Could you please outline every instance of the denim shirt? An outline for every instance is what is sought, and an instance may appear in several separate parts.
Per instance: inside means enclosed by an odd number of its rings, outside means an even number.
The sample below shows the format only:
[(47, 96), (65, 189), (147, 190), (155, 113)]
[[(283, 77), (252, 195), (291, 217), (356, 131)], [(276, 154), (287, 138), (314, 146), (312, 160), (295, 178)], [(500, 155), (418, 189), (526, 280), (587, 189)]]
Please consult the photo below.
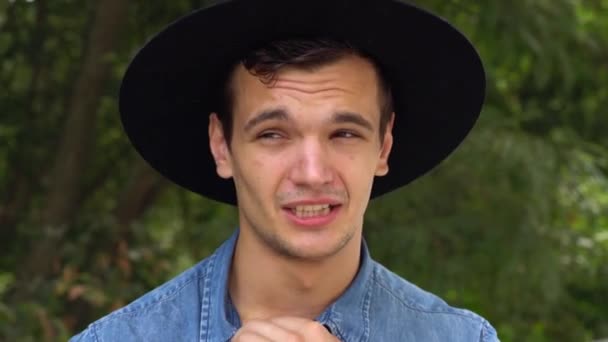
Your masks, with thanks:
[[(401, 278), (370, 258), (366, 243), (362, 242), (360, 270), (345, 292), (318, 317), (317, 321), (323, 324), (342, 341), (354, 342), (379, 341), (499, 341), (494, 328), (483, 318), (469, 311), (451, 307), (438, 297), (423, 290)], [(227, 289), (231, 260), (238, 234), (238, 230), (210, 256), (175, 278), (124, 307), (91, 324), (86, 330), (72, 338), (70, 342), (92, 341), (229, 341), (241, 325), (238, 314), (230, 300)]]

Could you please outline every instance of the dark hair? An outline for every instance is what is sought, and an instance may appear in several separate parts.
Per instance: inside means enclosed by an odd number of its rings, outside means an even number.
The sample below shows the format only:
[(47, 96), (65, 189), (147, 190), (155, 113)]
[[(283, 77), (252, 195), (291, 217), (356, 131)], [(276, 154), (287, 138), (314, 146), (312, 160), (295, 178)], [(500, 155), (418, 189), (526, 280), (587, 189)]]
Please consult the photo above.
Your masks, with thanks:
[[(260, 78), (262, 82), (270, 84), (275, 80), (277, 74), (282, 68), (291, 67), (312, 71), (322, 66), (336, 62), (342, 58), (353, 55), (361, 57), (371, 62), (375, 69), (378, 79), (380, 115), (380, 137), (383, 137), (389, 120), (393, 111), (393, 102), (390, 84), (377, 63), (370, 57), (358, 50), (347, 42), (330, 39), (318, 38), (320, 39), (294, 39), (274, 41), (251, 51), (239, 61), (249, 72)], [(232, 113), (234, 97), (232, 83), (235, 66), (225, 81), (220, 105), (218, 109), (218, 116), (222, 124), (225, 137), (230, 146), (233, 127), (233, 117)]]

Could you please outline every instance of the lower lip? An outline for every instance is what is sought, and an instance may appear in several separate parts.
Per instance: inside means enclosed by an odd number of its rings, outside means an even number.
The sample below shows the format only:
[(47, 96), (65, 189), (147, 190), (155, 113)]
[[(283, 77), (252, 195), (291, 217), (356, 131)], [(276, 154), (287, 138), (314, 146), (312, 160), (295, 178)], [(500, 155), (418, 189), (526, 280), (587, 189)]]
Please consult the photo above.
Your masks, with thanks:
[(325, 226), (332, 222), (336, 217), (342, 206), (334, 206), (327, 215), (322, 216), (304, 217), (299, 217), (294, 214), (291, 209), (283, 209), (289, 221), (298, 226), (306, 228), (320, 228)]

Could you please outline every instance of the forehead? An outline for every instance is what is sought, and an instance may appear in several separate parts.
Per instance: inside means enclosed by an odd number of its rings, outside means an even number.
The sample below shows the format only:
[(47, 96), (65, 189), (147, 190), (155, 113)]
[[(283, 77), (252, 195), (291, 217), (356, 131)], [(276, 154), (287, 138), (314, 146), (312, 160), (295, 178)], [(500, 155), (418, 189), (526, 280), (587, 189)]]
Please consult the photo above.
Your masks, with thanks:
[(285, 67), (279, 70), (270, 80), (254, 75), (240, 64), (232, 76), (233, 102), (233, 112), (238, 116), (247, 116), (263, 107), (296, 107), (308, 110), (347, 110), (361, 112), (374, 116), (379, 115), (378, 97), (379, 87), (378, 76), (374, 67), (367, 59), (352, 55), (344, 57), (334, 62), (313, 68), (303, 68)]

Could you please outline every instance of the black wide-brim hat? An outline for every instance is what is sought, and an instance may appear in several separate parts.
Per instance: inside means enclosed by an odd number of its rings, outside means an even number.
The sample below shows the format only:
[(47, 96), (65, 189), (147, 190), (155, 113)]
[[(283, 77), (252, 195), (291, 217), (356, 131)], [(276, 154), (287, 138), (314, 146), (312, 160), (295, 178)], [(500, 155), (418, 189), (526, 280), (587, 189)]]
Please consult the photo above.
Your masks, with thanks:
[(230, 68), (251, 49), (273, 40), (292, 38), (331, 38), (346, 41), (373, 58), (391, 82), (396, 117), (393, 129), (394, 141), (389, 161), (389, 174), (374, 180), (371, 198), (376, 197), (409, 183), (433, 168), (448, 156), (462, 141), (471, 129), (480, 113), (485, 93), (485, 76), (480, 58), (468, 39), (446, 21), (417, 7), (394, 0), (232, 0), (196, 11), (174, 22), (148, 42), (135, 57), (127, 69), (120, 91), (120, 111), (124, 128), (133, 145), (149, 164), (170, 180), (185, 188), (217, 201), (236, 205), (234, 182), (217, 177), (214, 161), (209, 149), (208, 126), (209, 114), (217, 109), (224, 80)]

